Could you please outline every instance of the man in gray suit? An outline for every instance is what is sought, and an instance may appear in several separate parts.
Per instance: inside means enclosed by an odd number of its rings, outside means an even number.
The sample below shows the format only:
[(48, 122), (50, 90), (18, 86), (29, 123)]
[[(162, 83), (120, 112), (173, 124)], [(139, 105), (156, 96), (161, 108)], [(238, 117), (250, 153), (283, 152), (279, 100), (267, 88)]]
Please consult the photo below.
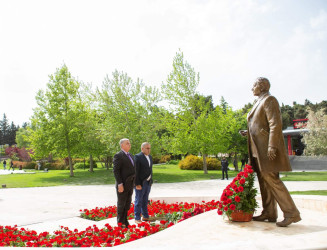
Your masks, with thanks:
[(141, 152), (135, 155), (136, 176), (135, 181), (135, 204), (134, 208), (135, 220), (136, 223), (141, 223), (141, 213), (143, 217), (143, 221), (150, 221), (148, 210), (149, 194), (151, 190), (152, 182), (153, 184), (152, 178), (153, 174), (152, 169), (153, 162), (150, 154), (151, 150), (151, 146), (148, 142), (144, 142), (141, 146)]
[(248, 126), (247, 131), (240, 132), (243, 136), (248, 135), (249, 165), (252, 165), (257, 174), (261, 193), (263, 210), (260, 216), (252, 217), (256, 221), (263, 221), (276, 222), (277, 218), (277, 202), (284, 214), (284, 220), (276, 223), (277, 226), (284, 227), (301, 220), (300, 214), (283, 182), (279, 178), (279, 171), (292, 171), (289, 160), (287, 155), (282, 132), (282, 123), (280, 109), (277, 99), (269, 94), (270, 84), (268, 79), (261, 77), (255, 81), (252, 89), (253, 95), (258, 97), (252, 109), (249, 113), (247, 118), (248, 122)]
[(121, 223), (123, 228), (129, 227), (128, 217), (128, 213), (131, 204), (134, 184), (135, 174), (135, 166), (134, 157), (129, 152), (131, 148), (131, 144), (129, 139), (125, 138), (120, 140), (119, 144), (120, 144), (121, 151), (115, 154), (113, 160), (113, 167), (114, 175), (116, 182), (117, 204), (117, 224)]

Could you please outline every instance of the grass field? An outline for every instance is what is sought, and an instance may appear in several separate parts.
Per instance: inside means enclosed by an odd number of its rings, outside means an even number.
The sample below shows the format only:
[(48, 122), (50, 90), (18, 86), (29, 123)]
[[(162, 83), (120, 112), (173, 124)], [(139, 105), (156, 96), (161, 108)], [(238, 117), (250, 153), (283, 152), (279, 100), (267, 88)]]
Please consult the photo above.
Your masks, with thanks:
[[(102, 168), (96, 168), (94, 172), (92, 173), (87, 170), (78, 169), (74, 171), (74, 177), (69, 177), (69, 170), (51, 170), (48, 172), (33, 170), (28, 170), (29, 174), (22, 174), (0, 175), (0, 185), (6, 184), (7, 188), (36, 187), (67, 185), (93, 185), (114, 184), (115, 181), (112, 169), (107, 170)], [(205, 175), (202, 170), (180, 170), (177, 165), (167, 164), (153, 166), (153, 179), (158, 183), (164, 183), (183, 182), (216, 179), (222, 179), (221, 171), (215, 170), (208, 171), (208, 174)], [(291, 172), (289, 173), (282, 173), (283, 177), (282, 180), (287, 181), (327, 181), (327, 172)], [(238, 172), (234, 171), (229, 171), (229, 178), (231, 179), (236, 176)]]
[[(22, 174), (0, 175), (0, 185), (5, 184), (8, 188), (34, 187), (68, 185), (93, 185), (114, 184), (115, 182), (112, 168), (108, 170), (101, 168), (95, 168), (93, 174), (87, 170), (78, 169), (74, 171), (74, 177), (69, 177), (69, 170), (51, 170), (48, 172), (33, 170), (25, 170), (31, 174)], [(201, 170), (180, 170), (177, 165), (163, 164), (165, 165), (154, 165), (153, 170), (154, 180), (158, 183), (163, 183), (182, 182), (202, 180), (215, 179), (221, 178), (221, 171), (215, 170), (210, 172), (206, 175)], [(235, 171), (229, 171), (230, 178), (235, 177), (238, 173)]]
[(300, 195), (318, 195), (327, 196), (327, 190), (312, 190), (308, 191), (296, 191), (290, 192), (291, 194)]
[(327, 179), (327, 172), (322, 172), (318, 171), (320, 172), (288, 172), (282, 173), (280, 174), (284, 177), (280, 178), (284, 181), (326, 181)]

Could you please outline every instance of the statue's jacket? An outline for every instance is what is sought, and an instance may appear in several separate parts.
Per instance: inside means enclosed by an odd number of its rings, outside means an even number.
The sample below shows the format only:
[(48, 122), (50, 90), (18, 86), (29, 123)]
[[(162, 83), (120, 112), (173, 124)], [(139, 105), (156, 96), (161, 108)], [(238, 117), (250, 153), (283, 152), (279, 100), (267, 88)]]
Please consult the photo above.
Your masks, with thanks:
[[(268, 93), (259, 98), (249, 113), (247, 118), (248, 124), (248, 140), (249, 164), (253, 166), (256, 171), (265, 172), (269, 172), (292, 171), (285, 146), (284, 139), (282, 132), (282, 122), (279, 104), (276, 98)], [(269, 146), (277, 149), (277, 157), (273, 160), (269, 160), (267, 154)], [(258, 165), (257, 167), (253, 157), (257, 157)]]

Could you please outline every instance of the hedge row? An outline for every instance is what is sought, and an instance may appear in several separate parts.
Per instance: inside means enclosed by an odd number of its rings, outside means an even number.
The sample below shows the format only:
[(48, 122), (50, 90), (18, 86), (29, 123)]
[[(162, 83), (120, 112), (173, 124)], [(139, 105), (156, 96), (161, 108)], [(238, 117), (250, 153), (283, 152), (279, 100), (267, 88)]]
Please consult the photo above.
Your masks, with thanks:
[[(42, 162), (41, 168), (42, 170), (46, 169), (51, 170), (67, 170), (70, 168), (64, 162), (58, 161), (59, 162), (43, 163)], [(18, 168), (21, 167), (24, 169), (33, 169), (37, 170), (38, 168), (38, 163), (33, 161), (29, 162), (13, 161), (14, 165), (13, 164), (14, 168)], [(84, 160), (80, 161), (76, 161), (79, 162), (74, 164), (74, 169), (83, 169), (84, 167)], [(86, 169), (90, 168), (90, 165), (89, 161), (86, 161), (85, 163), (85, 167)], [(97, 168), (97, 164), (94, 160), (94, 164), (93, 168)]]
[[(179, 168), (183, 170), (203, 170), (203, 159), (193, 155), (189, 155), (179, 162)], [(218, 159), (214, 158), (211, 158), (207, 157), (206, 159), (207, 165), (207, 169), (210, 170), (220, 170), (221, 168), (221, 163)]]
[[(90, 164), (89, 162), (85, 162), (85, 166), (84, 165), (84, 161), (83, 163), (77, 163), (74, 165), (74, 169), (84, 169), (84, 166), (85, 168), (86, 169), (90, 168)], [(93, 168), (97, 168), (97, 163), (95, 162), (94, 161)]]

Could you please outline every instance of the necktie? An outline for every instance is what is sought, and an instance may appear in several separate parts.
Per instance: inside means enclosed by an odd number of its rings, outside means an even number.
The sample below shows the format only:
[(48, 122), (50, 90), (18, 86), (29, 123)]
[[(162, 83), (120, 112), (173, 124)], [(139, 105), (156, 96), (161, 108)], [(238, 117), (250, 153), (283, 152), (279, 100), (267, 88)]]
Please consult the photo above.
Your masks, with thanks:
[(134, 166), (134, 162), (129, 152), (128, 151), (127, 155), (129, 158), (133, 166)]

